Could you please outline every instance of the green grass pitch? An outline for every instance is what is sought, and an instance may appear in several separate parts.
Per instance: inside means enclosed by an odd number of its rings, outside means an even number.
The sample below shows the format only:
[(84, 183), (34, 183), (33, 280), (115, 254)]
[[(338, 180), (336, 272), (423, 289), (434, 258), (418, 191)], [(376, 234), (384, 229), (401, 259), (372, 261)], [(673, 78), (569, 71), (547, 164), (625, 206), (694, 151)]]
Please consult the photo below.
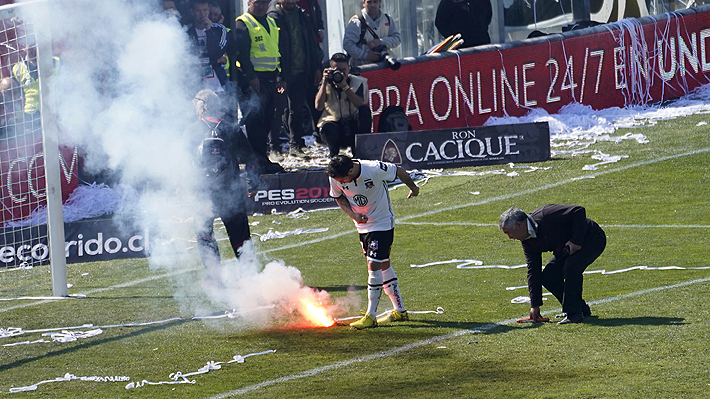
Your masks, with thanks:
[[(582, 170), (583, 165), (597, 163), (587, 156), (561, 156), (533, 166), (551, 167), (513, 177), (502, 175), (437, 177), (426, 182), (417, 198), (407, 200), (405, 187), (391, 191), (398, 222), (391, 256), (406, 306), (411, 310), (445, 309), (445, 313), (412, 315), (411, 321), (357, 332), (341, 326), (325, 329), (298, 327), (245, 328), (237, 318), (193, 322), (190, 304), (206, 302), (198, 284), (203, 274), (197, 257), (188, 258), (171, 273), (151, 269), (145, 259), (68, 265), (71, 293), (87, 293), (86, 299), (0, 302), (0, 328), (20, 327), (26, 330), (92, 324), (96, 326), (157, 321), (177, 317), (183, 319), (154, 325), (105, 329), (101, 335), (66, 343), (45, 343), (0, 347), (0, 398), (199, 398), (214, 397), (289, 398), (364, 397), (401, 398), (461, 397), (472, 398), (697, 398), (710, 396), (707, 349), (710, 336), (710, 270), (688, 269), (709, 266), (710, 215), (710, 135), (706, 126), (696, 126), (709, 115), (696, 115), (621, 132), (644, 133), (651, 142), (596, 143), (592, 147), (608, 154), (630, 156), (592, 171)], [(476, 259), (487, 265), (517, 265), (525, 262), (519, 242), (510, 240), (496, 228), (500, 213), (512, 205), (529, 211), (548, 202), (585, 205), (588, 216), (600, 223), (609, 237), (606, 251), (588, 270), (618, 270), (636, 266), (660, 267), (677, 266), (686, 270), (637, 270), (615, 274), (586, 274), (583, 293), (596, 316), (579, 325), (516, 324), (514, 319), (528, 314), (529, 306), (510, 302), (515, 296), (528, 294), (526, 289), (509, 291), (504, 288), (525, 285), (525, 269), (457, 269), (454, 263), (415, 268), (409, 266), (454, 259)], [(277, 214), (249, 218), (260, 223), (251, 230), (262, 235), (271, 227), (283, 231), (328, 227), (329, 231), (255, 243), (263, 261), (279, 259), (301, 271), (306, 286), (327, 290), (333, 299), (353, 298), (362, 309), (365, 305), (366, 268), (353, 223), (338, 209), (310, 213), (305, 221)], [(195, 384), (160, 385), (126, 389), (126, 382), (66, 381), (40, 384), (35, 391), (10, 394), (10, 390), (63, 376), (130, 376), (132, 381), (167, 381), (171, 372), (191, 373), (211, 362), (227, 362), (234, 357), (269, 350), (276, 351), (188, 378)], [(0, 339), (0, 345), (41, 338), (40, 333)], [(541, 310), (550, 317), (560, 309), (559, 304), (550, 296)], [(176, 294), (176, 287), (187, 280), (194, 288)], [(383, 294), (379, 311), (389, 309), (389, 299)], [(480, 171), (504, 168), (500, 165), (474, 169)]]

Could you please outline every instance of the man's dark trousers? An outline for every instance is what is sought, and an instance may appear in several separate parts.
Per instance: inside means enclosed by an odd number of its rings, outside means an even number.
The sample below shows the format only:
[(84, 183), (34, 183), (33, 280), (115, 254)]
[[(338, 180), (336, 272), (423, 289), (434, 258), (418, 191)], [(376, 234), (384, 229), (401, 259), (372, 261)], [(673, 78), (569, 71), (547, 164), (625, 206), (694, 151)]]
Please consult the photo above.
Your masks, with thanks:
[(583, 273), (589, 265), (595, 261), (605, 249), (606, 243), (606, 237), (604, 231), (598, 227), (590, 231), (582, 244), (580, 250), (569, 256), (563, 256), (559, 258), (555, 255), (547, 264), (542, 273), (542, 285), (555, 296), (562, 305), (563, 311), (569, 315), (580, 314), (582, 305)]
[(313, 86), (313, 76), (310, 76), (306, 73), (301, 73), (290, 78), (287, 83), (288, 103), (287, 126), (288, 124), (290, 148), (298, 148), (305, 145), (302, 139), (304, 135), (303, 110), (306, 105), (306, 98), (308, 91), (309, 85)]
[(258, 94), (253, 92), (247, 84), (241, 84), (242, 96), (239, 100), (243, 116), (243, 121), (247, 131), (248, 139), (255, 153), (261, 158), (265, 158), (268, 148), (267, 142), (269, 138), (269, 133), (271, 129), (275, 111), (276, 81), (276, 74), (269, 72), (263, 73), (257, 71), (257, 76), (259, 80), (260, 90)]

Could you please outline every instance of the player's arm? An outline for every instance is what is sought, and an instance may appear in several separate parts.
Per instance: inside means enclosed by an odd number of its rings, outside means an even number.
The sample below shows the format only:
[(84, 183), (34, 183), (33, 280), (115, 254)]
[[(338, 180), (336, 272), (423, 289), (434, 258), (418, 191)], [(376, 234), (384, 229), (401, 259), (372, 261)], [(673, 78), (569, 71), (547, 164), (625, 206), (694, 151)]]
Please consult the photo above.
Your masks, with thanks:
[(419, 188), (416, 184), (411, 178), (407, 171), (401, 167), (397, 166), (396, 176), (406, 185), (410, 188), (410, 192), (406, 198), (416, 197), (419, 193)]
[(351, 206), (344, 194), (334, 199), (336, 202), (343, 211), (351, 218), (358, 223), (362, 223), (367, 222), (368, 218), (365, 214), (357, 213), (353, 211)]

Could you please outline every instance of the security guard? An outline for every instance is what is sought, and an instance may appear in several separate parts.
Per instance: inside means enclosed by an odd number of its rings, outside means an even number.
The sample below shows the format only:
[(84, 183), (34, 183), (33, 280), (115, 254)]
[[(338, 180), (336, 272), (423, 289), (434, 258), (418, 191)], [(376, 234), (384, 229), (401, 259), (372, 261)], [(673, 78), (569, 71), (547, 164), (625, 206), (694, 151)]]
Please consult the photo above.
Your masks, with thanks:
[(239, 51), (237, 57), (239, 64), (239, 72), (238, 79), (241, 92), (240, 105), (249, 140), (253, 148), (263, 165), (264, 173), (276, 173), (284, 170), (280, 165), (271, 163), (267, 156), (267, 143), (275, 112), (275, 94), (284, 92), (286, 84), (281, 78), (279, 43), (279, 31), (274, 19), (267, 16), (269, 2), (265, 0), (248, 0), (248, 11), (237, 18), (235, 31)]
[[(22, 88), (24, 104), (24, 130), (28, 133), (40, 130), (40, 104), (39, 81), (37, 61), (37, 50), (36, 45), (27, 43), (23, 48), (26, 56), (12, 67), (12, 75), (17, 84)], [(52, 57), (53, 65), (53, 73), (56, 73), (59, 66), (59, 57)]]

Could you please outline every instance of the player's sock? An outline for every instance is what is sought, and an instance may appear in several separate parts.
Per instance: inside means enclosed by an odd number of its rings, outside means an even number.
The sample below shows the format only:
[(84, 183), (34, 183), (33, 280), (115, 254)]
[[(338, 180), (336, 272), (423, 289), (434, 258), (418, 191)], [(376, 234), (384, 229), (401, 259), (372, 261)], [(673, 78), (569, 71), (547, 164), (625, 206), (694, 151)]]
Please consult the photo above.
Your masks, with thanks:
[(367, 312), (376, 318), (377, 314), (376, 313), (379, 302), (380, 296), (381, 296), (383, 279), (381, 270), (368, 270), (368, 305)]
[(398, 285), (398, 281), (395, 272), (391, 266), (382, 272), (383, 280), (383, 286), (385, 293), (389, 296), (393, 306), (395, 310), (401, 312), (406, 310), (403, 304), (403, 302)]

